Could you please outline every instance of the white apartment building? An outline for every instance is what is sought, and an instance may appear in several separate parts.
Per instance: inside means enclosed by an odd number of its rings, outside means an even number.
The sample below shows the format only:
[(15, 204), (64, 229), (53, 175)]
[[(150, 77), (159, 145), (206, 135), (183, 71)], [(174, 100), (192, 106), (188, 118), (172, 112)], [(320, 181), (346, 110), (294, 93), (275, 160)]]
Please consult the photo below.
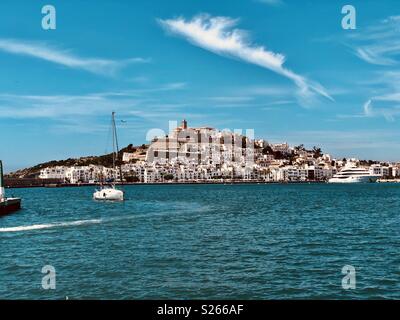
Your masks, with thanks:
[(65, 180), (70, 183), (74, 184), (79, 183), (86, 183), (92, 180), (98, 180), (99, 176), (97, 168), (94, 166), (73, 166), (75, 167), (68, 168), (68, 169), (65, 174)]
[(126, 163), (127, 163), (133, 160), (134, 158), (135, 160), (135, 154), (133, 153), (124, 152), (122, 157), (122, 161)]
[(378, 175), (383, 177), (387, 177), (392, 176), (392, 172), (393, 172), (390, 167), (384, 166), (383, 166), (380, 164), (374, 164), (370, 166), (369, 170), (371, 174)]
[(277, 181), (304, 181), (307, 179), (308, 175), (308, 171), (305, 169), (294, 166), (286, 166), (278, 169), (274, 176), (276, 182)]
[(288, 153), (290, 152), (290, 148), (288, 144), (288, 143), (284, 142), (286, 143), (280, 143), (270, 144), (270, 146), (274, 152), (278, 152), (277, 151), (284, 153)]
[(90, 165), (88, 166), (83, 166), (61, 167), (48, 167), (41, 170), (39, 177), (41, 179), (59, 179), (65, 182), (74, 184), (79, 183), (85, 183), (97, 181), (101, 181), (120, 178), (120, 174), (119, 170), (115, 170), (111, 168), (107, 168), (102, 166)]
[(42, 179), (57, 179), (64, 180), (65, 178), (66, 170), (67, 172), (68, 168), (63, 166), (58, 166), (54, 167), (47, 167), (45, 168), (40, 170), (40, 173), (39, 178)]

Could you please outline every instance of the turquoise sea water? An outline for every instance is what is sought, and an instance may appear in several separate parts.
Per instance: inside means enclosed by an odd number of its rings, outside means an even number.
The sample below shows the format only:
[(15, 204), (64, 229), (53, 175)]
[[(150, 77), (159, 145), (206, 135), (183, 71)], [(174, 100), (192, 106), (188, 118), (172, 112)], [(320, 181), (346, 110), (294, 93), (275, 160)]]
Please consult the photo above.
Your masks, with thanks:
[[(163, 298), (186, 299), (349, 299), (400, 298), (400, 184), (333, 185), (321, 184), (303, 184), (299, 185), (159, 185), (125, 186), (127, 201), (123, 203), (102, 203), (91, 200), (93, 187), (19, 189), (9, 190), (8, 194), (23, 197), (23, 211), (0, 219), (1, 262), (0, 267), (0, 299), (75, 299), (148, 299)], [(342, 290), (342, 268), (345, 264), (356, 267), (356, 290)], [(56, 290), (43, 290), (41, 268), (51, 264), (56, 270)]]

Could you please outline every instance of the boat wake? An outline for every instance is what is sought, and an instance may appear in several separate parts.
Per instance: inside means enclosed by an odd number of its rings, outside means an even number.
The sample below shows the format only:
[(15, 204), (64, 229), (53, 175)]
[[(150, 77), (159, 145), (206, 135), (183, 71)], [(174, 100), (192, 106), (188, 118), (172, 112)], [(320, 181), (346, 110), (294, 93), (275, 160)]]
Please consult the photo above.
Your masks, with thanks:
[[(21, 226), (11, 227), (6, 227), (0, 228), (0, 233), (4, 233), (19, 232), (35, 230), (47, 229), (67, 227), (80, 226), (96, 224), (107, 223), (128, 220), (142, 218), (151, 218), (169, 215), (169, 216), (183, 214), (187, 214), (186, 210), (178, 210), (172, 213), (170, 212), (156, 212), (152, 213), (120, 216), (105, 218), (94, 219), (71, 221), (57, 222), (45, 224), (38, 224)], [(191, 210), (191, 213), (195, 213), (200, 214), (205, 212), (210, 209), (207, 207), (201, 207), (197, 209)]]
[(46, 229), (62, 227), (75, 226), (94, 224), (98, 224), (103, 222), (105, 220), (101, 219), (93, 219), (89, 220), (81, 220), (68, 222), (64, 222), (45, 224), (39, 224), (23, 226), (11, 227), (0, 228), (0, 232), (17, 232), (35, 230)]

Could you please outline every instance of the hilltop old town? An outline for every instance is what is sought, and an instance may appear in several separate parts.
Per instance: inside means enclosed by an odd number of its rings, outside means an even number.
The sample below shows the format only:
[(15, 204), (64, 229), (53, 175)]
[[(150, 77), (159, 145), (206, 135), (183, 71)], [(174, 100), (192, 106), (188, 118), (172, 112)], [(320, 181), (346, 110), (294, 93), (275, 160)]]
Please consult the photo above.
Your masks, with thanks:
[(221, 131), (209, 127), (189, 128), (186, 119), (166, 136), (155, 137), (145, 151), (137, 152), (123, 152), (121, 161), (121, 170), (94, 164), (82, 166), (54, 166), (41, 169), (39, 179), (57, 179), (65, 183), (73, 184), (86, 183), (95, 183), (103, 181), (115, 181), (122, 180), (126, 182), (158, 183), (171, 182), (217, 182), (222, 181), (241, 182), (291, 182), (326, 181), (348, 164), (365, 167), (373, 174), (378, 175), (385, 179), (394, 179), (400, 177), (400, 163), (383, 163), (372, 161), (362, 161), (355, 159), (334, 159), (328, 154), (323, 154), (320, 148), (315, 147), (311, 150), (307, 150), (303, 145), (291, 147), (286, 143), (269, 143), (264, 140), (257, 140), (235, 132)]

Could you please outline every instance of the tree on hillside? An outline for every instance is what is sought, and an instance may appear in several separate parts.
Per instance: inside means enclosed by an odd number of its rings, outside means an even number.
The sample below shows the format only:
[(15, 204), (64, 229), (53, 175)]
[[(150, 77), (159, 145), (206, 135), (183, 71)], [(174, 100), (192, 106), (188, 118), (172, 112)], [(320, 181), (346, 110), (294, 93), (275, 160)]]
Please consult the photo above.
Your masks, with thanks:
[(314, 154), (313, 158), (314, 157), (316, 159), (322, 156), (323, 154), (321, 148), (319, 148), (315, 146), (314, 146), (312, 150), (312, 151)]
[(305, 149), (304, 144), (300, 144), (300, 145), (294, 147), (295, 150), (298, 151), (305, 151)]
[(272, 154), (274, 154), (274, 158), (278, 160), (283, 159), (285, 159), (285, 157), (281, 151), (276, 151)]
[(264, 149), (263, 147), (262, 154), (266, 155), (275, 153), (274, 152), (272, 148), (271, 147), (271, 146), (267, 145), (269, 146), (266, 146)]

